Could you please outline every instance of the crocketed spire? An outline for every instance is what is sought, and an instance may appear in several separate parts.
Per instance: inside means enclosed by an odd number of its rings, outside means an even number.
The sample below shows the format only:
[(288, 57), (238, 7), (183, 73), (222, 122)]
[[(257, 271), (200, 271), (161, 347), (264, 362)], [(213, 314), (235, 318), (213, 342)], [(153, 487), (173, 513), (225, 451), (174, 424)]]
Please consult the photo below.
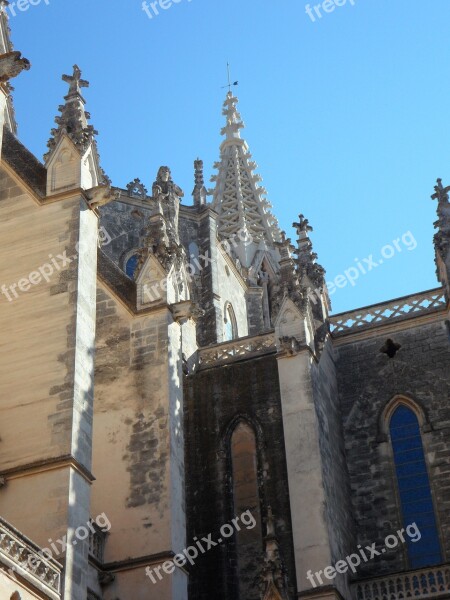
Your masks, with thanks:
[(448, 297), (450, 298), (450, 199), (449, 201), (450, 186), (444, 187), (441, 179), (437, 179), (437, 184), (434, 188), (435, 192), (430, 198), (439, 202), (437, 208), (438, 220), (433, 224), (437, 231), (434, 237), (435, 255), (435, 259), (437, 270), (437, 279), (445, 286)]
[[(270, 211), (271, 205), (265, 197), (266, 190), (258, 184), (262, 178), (254, 172), (257, 166), (251, 159), (247, 143), (241, 137), (240, 131), (244, 126), (237, 108), (238, 99), (229, 91), (224, 104), (223, 113), (226, 118), (226, 126), (220, 131), (225, 138), (220, 147), (220, 161), (214, 165), (219, 171), (211, 180), (216, 183), (213, 193), (212, 206), (218, 214), (218, 236), (223, 239), (228, 239), (241, 232), (246, 232), (251, 239), (257, 243), (264, 242), (270, 247), (281, 238), (277, 220)], [(240, 256), (241, 261), (246, 268), (250, 265), (252, 257)]]
[(59, 126), (51, 131), (52, 136), (47, 144), (50, 151), (45, 156), (46, 160), (58, 144), (60, 137), (65, 134), (69, 137), (82, 154), (87, 150), (97, 132), (92, 125), (88, 125), (89, 114), (84, 108), (86, 103), (81, 93), (81, 89), (89, 87), (89, 83), (81, 78), (81, 70), (76, 64), (73, 68), (73, 75), (62, 75), (62, 80), (69, 84), (69, 92), (64, 98), (65, 104), (58, 107), (61, 115), (55, 118), (55, 122)]
[(309, 221), (305, 218), (303, 214), (299, 214), (299, 223), (293, 223), (298, 235), (298, 247), (294, 252), (297, 256), (297, 261), (302, 284), (309, 288), (308, 282), (317, 289), (322, 289), (325, 283), (325, 270), (321, 265), (317, 263), (317, 255), (313, 250), (311, 239), (309, 237), (309, 232), (313, 232), (313, 228), (309, 225)]
[(202, 206), (206, 204), (207, 191), (204, 184), (203, 161), (199, 159), (194, 160), (195, 180), (195, 186), (192, 194), (194, 199), (194, 206)]
[(286, 571), (285, 566), (280, 555), (279, 544), (276, 535), (273, 514), (270, 505), (268, 508), (266, 522), (266, 536), (264, 540), (265, 547), (264, 558), (264, 562), (261, 575), (261, 598), (264, 600), (286, 600), (287, 596)]

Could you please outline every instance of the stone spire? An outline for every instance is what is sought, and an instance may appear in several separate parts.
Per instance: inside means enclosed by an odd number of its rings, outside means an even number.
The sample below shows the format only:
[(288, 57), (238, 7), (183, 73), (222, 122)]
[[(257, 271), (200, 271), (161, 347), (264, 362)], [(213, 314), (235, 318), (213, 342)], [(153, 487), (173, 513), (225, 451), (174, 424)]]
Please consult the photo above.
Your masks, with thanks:
[(258, 185), (261, 180), (260, 176), (253, 173), (258, 166), (252, 161), (247, 143), (241, 137), (240, 131), (244, 126), (237, 108), (238, 99), (231, 92), (227, 93), (222, 114), (226, 117), (226, 124), (221, 133), (225, 138), (220, 147), (220, 161), (214, 165), (219, 171), (211, 180), (216, 183), (213, 193), (212, 206), (218, 214), (218, 234), (221, 239), (229, 239), (241, 232), (241, 237), (245, 235), (254, 242), (253, 249), (250, 244), (241, 245), (236, 251), (241, 262), (244, 267), (249, 267), (256, 250), (261, 243), (267, 247), (273, 247), (273, 243), (280, 240), (280, 232), (277, 221), (270, 211), (271, 205), (265, 197), (266, 190)]
[(294, 252), (297, 256), (297, 266), (302, 292), (311, 307), (314, 320), (316, 350), (320, 353), (323, 348), (324, 341), (326, 337), (328, 328), (327, 321), (330, 308), (331, 308), (329, 296), (325, 280), (325, 270), (317, 261), (317, 255), (313, 250), (313, 246), (308, 234), (313, 231), (313, 229), (303, 214), (299, 214), (299, 223), (293, 223), (298, 235), (297, 243), (298, 247)]
[(298, 236), (298, 247), (294, 252), (297, 256), (297, 261), (302, 284), (309, 288), (322, 291), (325, 284), (325, 271), (323, 267), (317, 263), (317, 255), (313, 250), (311, 239), (309, 237), (309, 232), (313, 232), (313, 228), (309, 225), (309, 221), (305, 218), (303, 214), (299, 214), (299, 223), (293, 223), (293, 227), (296, 229)]
[(1, 120), (1, 126), (6, 125), (12, 133), (17, 134), (17, 124), (15, 118), (15, 113), (11, 94), (13, 87), (9, 84), (9, 80), (17, 75), (23, 70), (28, 70), (30, 66), (29, 60), (21, 58), (21, 52), (14, 52), (11, 40), (11, 33), (8, 21), (8, 16), (6, 10), (9, 4), (8, 0), (0, 0), (0, 79), (2, 90), (5, 96), (4, 116)]
[(450, 186), (444, 187), (441, 179), (437, 179), (437, 184), (434, 188), (435, 192), (430, 198), (439, 202), (437, 208), (438, 220), (434, 223), (434, 227), (438, 230), (434, 237), (435, 255), (435, 259), (437, 270), (437, 278), (446, 289), (447, 297), (450, 298), (450, 202), (449, 200)]
[(88, 120), (91, 116), (84, 109), (86, 102), (81, 93), (81, 89), (89, 87), (89, 83), (81, 78), (81, 71), (77, 65), (74, 65), (72, 75), (63, 75), (62, 80), (69, 84), (69, 92), (64, 98), (65, 104), (58, 107), (61, 115), (55, 118), (55, 122), (59, 126), (51, 131), (52, 136), (47, 144), (50, 151), (45, 156), (46, 160), (56, 147), (60, 139), (64, 134), (68, 136), (81, 153), (84, 154), (88, 147), (94, 140), (94, 136), (98, 133), (93, 126), (88, 124)]
[(198, 207), (206, 204), (207, 191), (204, 185), (203, 160), (198, 159), (194, 161), (195, 177), (195, 186), (192, 194), (194, 199), (194, 205)]

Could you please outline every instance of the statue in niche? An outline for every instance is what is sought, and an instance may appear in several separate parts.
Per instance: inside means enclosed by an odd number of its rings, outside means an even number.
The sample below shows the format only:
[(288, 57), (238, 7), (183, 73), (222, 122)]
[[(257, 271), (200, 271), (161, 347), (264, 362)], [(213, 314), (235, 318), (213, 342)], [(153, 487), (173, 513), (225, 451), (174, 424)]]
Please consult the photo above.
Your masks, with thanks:
[(152, 187), (152, 195), (153, 199), (156, 203), (157, 211), (163, 215), (166, 221), (168, 235), (171, 241), (178, 244), (179, 240), (178, 231), (179, 207), (181, 199), (184, 195), (183, 191), (172, 181), (170, 168), (166, 166), (161, 166), (158, 171), (156, 180)]

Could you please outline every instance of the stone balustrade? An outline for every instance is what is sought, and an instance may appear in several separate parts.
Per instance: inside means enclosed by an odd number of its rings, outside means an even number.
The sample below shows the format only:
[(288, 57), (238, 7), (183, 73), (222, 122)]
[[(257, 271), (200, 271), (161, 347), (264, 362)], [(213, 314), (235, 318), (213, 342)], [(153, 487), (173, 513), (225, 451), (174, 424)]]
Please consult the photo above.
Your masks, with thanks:
[(56, 561), (43, 558), (39, 553), (39, 548), (16, 530), (4, 520), (0, 517), (0, 563), (8, 570), (15, 574), (19, 575), (28, 582), (35, 588), (45, 593), (51, 600), (60, 600), (60, 596), (61, 574), (62, 568)]
[(270, 353), (276, 351), (274, 332), (270, 332), (259, 336), (247, 337), (238, 339), (203, 348), (199, 350), (199, 369), (209, 368), (217, 365), (232, 362)]
[(393, 323), (443, 310), (445, 310), (447, 304), (443, 288), (438, 288), (386, 302), (331, 316), (330, 319), (330, 330), (333, 336), (336, 337), (347, 334), (370, 329), (381, 325)]
[(443, 566), (428, 568), (376, 578), (370, 580), (353, 583), (354, 600), (406, 600), (409, 598), (418, 600), (445, 597), (450, 597), (450, 565), (443, 565)]

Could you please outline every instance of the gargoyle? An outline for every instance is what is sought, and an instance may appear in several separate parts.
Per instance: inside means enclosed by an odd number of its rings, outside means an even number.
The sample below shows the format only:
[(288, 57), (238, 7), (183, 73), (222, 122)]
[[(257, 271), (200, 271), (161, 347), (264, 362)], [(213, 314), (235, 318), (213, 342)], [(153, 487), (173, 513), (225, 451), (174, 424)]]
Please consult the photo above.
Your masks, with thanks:
[(24, 70), (29, 70), (31, 66), (30, 62), (26, 58), (22, 58), (20, 51), (13, 51), (0, 55), (0, 83), (5, 83), (17, 76)]
[(100, 185), (85, 191), (85, 194), (88, 200), (89, 206), (93, 209), (106, 204), (116, 199), (119, 195), (117, 191), (112, 191), (111, 185)]

